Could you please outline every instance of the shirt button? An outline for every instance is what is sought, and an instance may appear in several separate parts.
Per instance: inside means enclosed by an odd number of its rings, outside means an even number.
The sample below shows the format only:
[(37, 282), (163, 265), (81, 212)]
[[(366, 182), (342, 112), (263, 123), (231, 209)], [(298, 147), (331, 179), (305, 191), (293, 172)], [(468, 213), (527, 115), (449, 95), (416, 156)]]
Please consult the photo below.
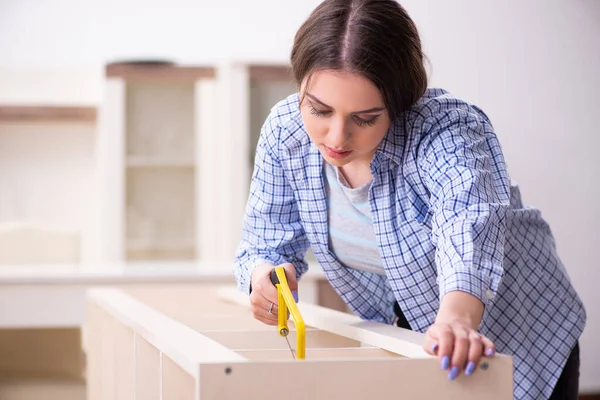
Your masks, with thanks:
[(491, 300), (492, 299), (494, 298), (494, 294), (493, 291), (488, 289), (486, 292), (486, 297)]

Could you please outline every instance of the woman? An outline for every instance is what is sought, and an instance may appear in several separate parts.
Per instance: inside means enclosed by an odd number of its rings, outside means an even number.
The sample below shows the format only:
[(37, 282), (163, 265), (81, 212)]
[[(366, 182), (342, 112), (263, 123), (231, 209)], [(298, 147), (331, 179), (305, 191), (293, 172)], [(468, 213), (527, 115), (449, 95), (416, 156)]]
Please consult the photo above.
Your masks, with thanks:
[(290, 62), (300, 91), (275, 105), (263, 126), (259, 140), (240, 246), (237, 253), (235, 273), (240, 289), (250, 295), (254, 317), (268, 324), (277, 324), (276, 291), (268, 279), (272, 267), (285, 266), (293, 290), (308, 267), (304, 257), (310, 246), (334, 289), (359, 317), (426, 333), (425, 350), (438, 358), (449, 379), (474, 373), (482, 357), (490, 357), (497, 351), (515, 356), (514, 393), (516, 399), (577, 399), (579, 371), (578, 340), (586, 321), (585, 311), (557, 254), (552, 233), (538, 210), (523, 206), (518, 188), (511, 184), (499, 142), (485, 112), (441, 89), (428, 89), (419, 35), (412, 20), (397, 2), (390, 0), (326, 0), (315, 9), (296, 34)]

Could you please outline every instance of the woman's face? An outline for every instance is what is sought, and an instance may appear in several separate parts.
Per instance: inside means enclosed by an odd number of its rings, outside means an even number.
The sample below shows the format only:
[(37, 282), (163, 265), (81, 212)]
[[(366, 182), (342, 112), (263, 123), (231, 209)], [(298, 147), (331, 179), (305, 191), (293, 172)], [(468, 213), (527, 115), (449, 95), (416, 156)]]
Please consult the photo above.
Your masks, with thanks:
[(373, 83), (365, 78), (355, 74), (337, 71), (317, 71), (312, 74), (308, 88), (306, 84), (306, 80), (302, 83), (300, 97), (304, 97), (301, 107), (302, 118), (311, 141), (316, 145), (326, 161), (333, 165), (340, 167), (356, 162), (369, 164), (377, 148), (384, 137), (390, 125), (390, 120), (380, 92)]

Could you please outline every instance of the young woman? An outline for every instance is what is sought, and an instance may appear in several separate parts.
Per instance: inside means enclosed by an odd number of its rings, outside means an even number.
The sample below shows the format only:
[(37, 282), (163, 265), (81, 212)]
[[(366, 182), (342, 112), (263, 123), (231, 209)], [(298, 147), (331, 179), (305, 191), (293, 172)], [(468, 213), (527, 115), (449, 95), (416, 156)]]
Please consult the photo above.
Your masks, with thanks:
[(268, 277), (271, 267), (285, 265), (293, 290), (307, 268), (304, 256), (310, 246), (333, 287), (354, 313), (364, 319), (383, 322), (426, 333), (425, 350), (438, 358), (449, 379), (474, 373), (482, 357), (490, 357), (497, 351), (515, 356), (514, 393), (516, 399), (577, 399), (579, 368), (578, 340), (586, 322), (585, 310), (557, 254), (551, 230), (538, 210), (523, 205), (518, 188), (511, 183), (500, 145), (491, 123), (482, 110), (440, 89), (428, 88), (419, 35), (412, 20), (401, 6), (393, 0), (327, 0), (318, 6), (297, 32), (290, 60), (299, 91), (276, 104), (262, 127), (235, 271), (240, 290), (249, 294), (254, 317), (268, 324), (277, 323), (277, 294)]

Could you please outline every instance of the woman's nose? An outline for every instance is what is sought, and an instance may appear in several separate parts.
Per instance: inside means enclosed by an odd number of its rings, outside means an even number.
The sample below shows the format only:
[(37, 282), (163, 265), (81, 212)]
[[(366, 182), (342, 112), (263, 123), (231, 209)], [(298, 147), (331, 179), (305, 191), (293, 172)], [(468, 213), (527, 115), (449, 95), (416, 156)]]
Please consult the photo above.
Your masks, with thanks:
[(346, 124), (343, 120), (339, 119), (334, 119), (330, 127), (328, 135), (330, 139), (329, 145), (335, 149), (344, 149), (349, 137)]

